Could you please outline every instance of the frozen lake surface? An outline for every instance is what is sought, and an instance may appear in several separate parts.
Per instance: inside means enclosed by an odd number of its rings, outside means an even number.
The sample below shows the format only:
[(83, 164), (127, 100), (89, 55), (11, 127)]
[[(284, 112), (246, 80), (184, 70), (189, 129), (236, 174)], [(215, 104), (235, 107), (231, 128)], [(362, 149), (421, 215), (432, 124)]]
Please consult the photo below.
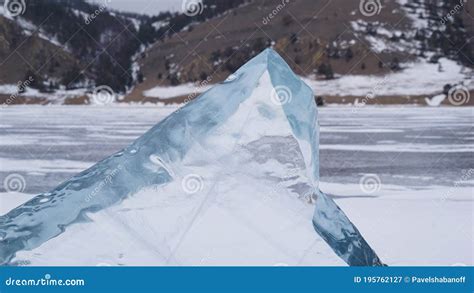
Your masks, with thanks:
[[(390, 265), (453, 265), (460, 264), (473, 265), (474, 159), (473, 155), (474, 135), (472, 131), (474, 109), (467, 107), (422, 108), (412, 107), (357, 108), (341, 107), (320, 107), (321, 141), (321, 190), (334, 195), (337, 202), (361, 231), (383, 261)], [(4, 214), (35, 194), (50, 190), (66, 179), (87, 168), (96, 162), (121, 149), (177, 108), (172, 107), (140, 106), (115, 106), (101, 107), (79, 106), (19, 106), (0, 109), (0, 178), (3, 182), (13, 175), (18, 176), (24, 180), (19, 188), (8, 188), (5, 183), (0, 188), (0, 214)], [(335, 266), (341, 264), (337, 262), (321, 263)]]

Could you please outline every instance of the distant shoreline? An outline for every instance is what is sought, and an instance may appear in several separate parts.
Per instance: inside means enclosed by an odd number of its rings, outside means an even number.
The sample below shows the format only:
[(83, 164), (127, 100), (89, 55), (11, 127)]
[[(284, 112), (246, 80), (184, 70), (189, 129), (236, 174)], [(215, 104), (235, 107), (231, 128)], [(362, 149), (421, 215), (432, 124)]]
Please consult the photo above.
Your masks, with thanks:
[[(368, 98), (365, 96), (334, 96), (330, 95), (326, 96), (323, 95), (324, 104), (330, 104), (351, 105), (355, 107), (360, 107), (364, 105), (403, 105), (426, 106), (434, 106), (427, 103), (433, 95), (401, 95), (379, 96)], [(90, 105), (94, 104), (90, 96), (85, 94), (84, 95), (70, 96), (65, 98), (60, 101), (51, 99), (44, 97), (17, 95), (15, 99), (11, 99), (11, 95), (0, 94), (0, 106), (17, 105)], [(131, 95), (127, 95), (123, 100), (114, 102), (111, 104), (151, 104), (180, 105), (186, 103), (196, 97), (189, 98), (189, 94), (170, 98), (159, 98)], [(440, 106), (474, 106), (474, 98), (468, 100), (460, 105), (452, 105), (446, 97), (440, 104)], [(470, 96), (474, 97), (474, 90), (469, 90)]]

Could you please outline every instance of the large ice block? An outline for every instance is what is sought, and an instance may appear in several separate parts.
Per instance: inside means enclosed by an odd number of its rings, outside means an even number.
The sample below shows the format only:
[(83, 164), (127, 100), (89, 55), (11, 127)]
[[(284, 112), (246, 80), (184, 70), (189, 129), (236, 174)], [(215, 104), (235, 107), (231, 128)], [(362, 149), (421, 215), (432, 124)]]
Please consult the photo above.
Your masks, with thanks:
[(0, 218), (0, 264), (28, 263), (42, 265), (93, 265), (105, 263), (115, 265), (268, 265), (283, 263), (293, 265), (339, 264), (322, 239), (349, 265), (381, 265), (380, 261), (356, 228), (330, 197), (319, 190), (319, 134), (318, 115), (312, 91), (273, 49), (267, 49), (244, 65), (225, 81), (215, 86), (164, 119), (126, 148), (66, 181), (50, 192), (39, 195)]

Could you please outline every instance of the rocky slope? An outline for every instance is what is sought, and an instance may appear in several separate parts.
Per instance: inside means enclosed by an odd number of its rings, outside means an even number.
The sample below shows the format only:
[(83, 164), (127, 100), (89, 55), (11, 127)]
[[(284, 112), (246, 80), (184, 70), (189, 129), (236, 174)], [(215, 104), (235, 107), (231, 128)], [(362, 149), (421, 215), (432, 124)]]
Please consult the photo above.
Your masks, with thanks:
[[(299, 75), (307, 77), (317, 93), (335, 103), (354, 103), (370, 94), (384, 97), (376, 101), (364, 99), (363, 103), (426, 103), (426, 99), (438, 94), (446, 94), (457, 84), (470, 96), (474, 87), (468, 79), (472, 74), (474, 56), (472, 38), (474, 34), (473, 1), (427, 0), (363, 0), (359, 1), (339, 0), (219, 0), (189, 1), (188, 10), (175, 13), (162, 13), (154, 17), (111, 11), (106, 5), (92, 5), (85, 1), (55, 0), (26, 1), (23, 13), (17, 16), (10, 16), (5, 5), (0, 11), (0, 101), (11, 103), (37, 102), (46, 103), (93, 103), (94, 90), (106, 88), (107, 101), (148, 102), (181, 102), (191, 99), (214, 83), (220, 82), (241, 65), (268, 46), (273, 46)], [(405, 85), (392, 86), (386, 79), (399, 83), (407, 81), (400, 75), (420, 74), (437, 77), (430, 82), (417, 80), (417, 91), (404, 91)], [(359, 91), (354, 91), (351, 82), (365, 76)], [(19, 90), (12, 86), (27, 81), (30, 76), (35, 80)], [(377, 94), (376, 88), (392, 88)]]

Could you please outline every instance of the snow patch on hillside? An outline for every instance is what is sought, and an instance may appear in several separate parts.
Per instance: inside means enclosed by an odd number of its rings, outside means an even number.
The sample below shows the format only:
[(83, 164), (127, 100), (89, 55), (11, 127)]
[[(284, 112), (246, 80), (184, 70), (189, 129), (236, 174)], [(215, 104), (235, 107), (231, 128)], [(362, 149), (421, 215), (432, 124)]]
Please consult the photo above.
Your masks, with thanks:
[(304, 78), (305, 82), (312, 87), (316, 95), (349, 96), (364, 96), (371, 94), (375, 96), (408, 95), (429, 95), (436, 94), (442, 91), (445, 84), (462, 84), (469, 89), (474, 89), (473, 70), (464, 67), (449, 59), (441, 58), (437, 64), (431, 63), (422, 59), (416, 62), (401, 65), (405, 68), (401, 71), (382, 76), (378, 75), (347, 75), (331, 80), (315, 80), (312, 78)]
[(72, 90), (59, 89), (52, 92), (43, 92), (33, 88), (25, 87), (23, 92), (20, 93), (18, 85), (12, 84), (4, 84), (0, 86), (0, 95), (9, 95), (10, 97), (5, 104), (15, 104), (15, 100), (19, 97), (43, 98), (47, 99), (48, 102), (56, 104), (63, 104), (67, 98), (71, 98), (76, 97), (83, 96), (87, 93), (87, 89), (83, 88), (76, 89)]
[(2, 5), (0, 8), (0, 15), (14, 22), (23, 29), (23, 34), (27, 36), (36, 35), (40, 38), (45, 40), (59, 47), (61, 47), (67, 50), (65, 46), (59, 42), (56, 36), (50, 35), (40, 28), (35, 25), (31, 22), (19, 16), (15, 17), (10, 16), (5, 10), (5, 9)]
[[(474, 74), (473, 70), (462, 66), (452, 60), (446, 58), (442, 58), (436, 63), (431, 63), (424, 59), (420, 59), (414, 62), (402, 64), (403, 70), (385, 75), (347, 75), (329, 80), (316, 80), (314, 76), (302, 77), (305, 82), (314, 90), (315, 95), (348, 96), (365, 96), (369, 95), (380, 96), (421, 95), (426, 95), (430, 97), (443, 91), (443, 86), (447, 84), (455, 85), (460, 84), (470, 89), (474, 89), (474, 82), (472, 78)], [(213, 85), (205, 85), (201, 86), (191, 83), (187, 83), (176, 86), (157, 86), (143, 92), (144, 97), (166, 99), (195, 94), (199, 94), (209, 89)]]

